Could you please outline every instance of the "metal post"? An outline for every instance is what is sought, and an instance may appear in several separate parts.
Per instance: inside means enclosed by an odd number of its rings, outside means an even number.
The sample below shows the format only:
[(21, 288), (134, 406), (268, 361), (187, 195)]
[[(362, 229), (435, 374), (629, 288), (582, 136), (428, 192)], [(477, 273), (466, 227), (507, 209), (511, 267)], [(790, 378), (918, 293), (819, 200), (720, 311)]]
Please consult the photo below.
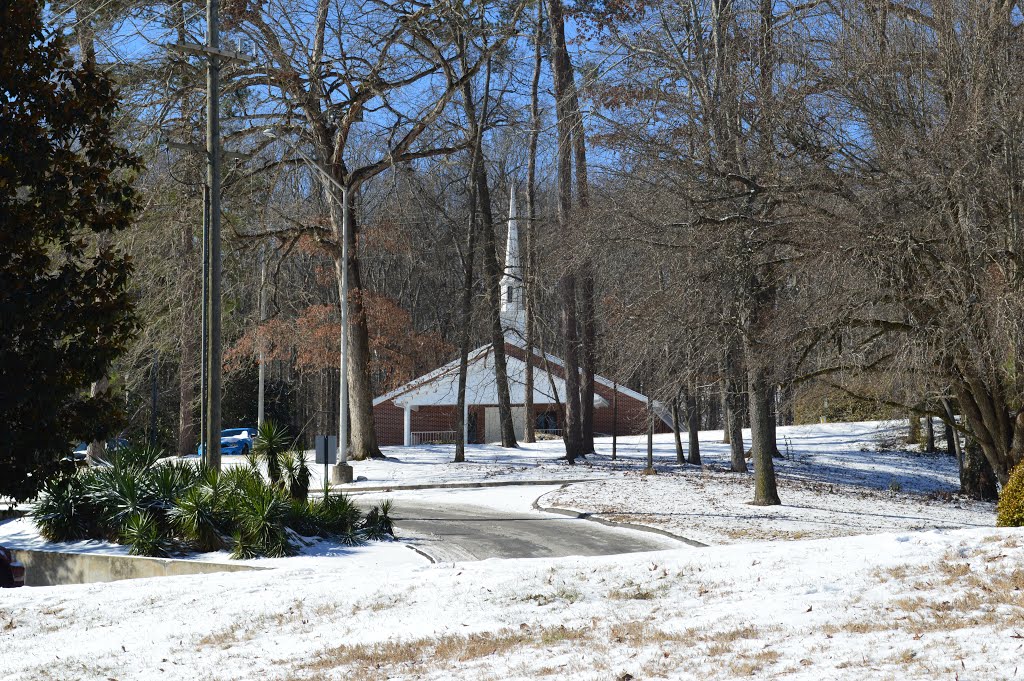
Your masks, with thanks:
[[(207, 87), (207, 182), (209, 189), (209, 282), (208, 287), (209, 313), (207, 411), (207, 445), (204, 451), (204, 462), (207, 467), (219, 470), (221, 466), (220, 438), (221, 426), (221, 381), (222, 365), (221, 342), (221, 277), (222, 271), (220, 229), (220, 163), (219, 88), (220, 57), (211, 51), (208, 55)], [(206, 47), (212, 50), (219, 50), (219, 0), (207, 0), (207, 38)]]
[(332, 484), (342, 484), (353, 482), (353, 469), (347, 462), (348, 432), (348, 302), (349, 295), (348, 280), (350, 206), (350, 187), (342, 186), (342, 285), (340, 305), (341, 307), (340, 360), (339, 437), (338, 446), (339, 448), (337, 462), (332, 471)]
[(613, 415), (612, 450), (611, 459), (616, 461), (617, 453), (617, 418), (618, 414), (617, 403), (617, 399), (618, 389), (617, 382), (613, 382), (613, 389), (612, 403)]

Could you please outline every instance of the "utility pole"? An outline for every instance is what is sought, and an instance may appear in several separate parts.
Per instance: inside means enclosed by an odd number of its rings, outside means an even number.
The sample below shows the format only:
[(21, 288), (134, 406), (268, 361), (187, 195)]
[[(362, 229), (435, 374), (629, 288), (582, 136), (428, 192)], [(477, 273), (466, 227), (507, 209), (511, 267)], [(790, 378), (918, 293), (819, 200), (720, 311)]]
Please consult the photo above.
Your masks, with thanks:
[(207, 411), (207, 372), (208, 368), (207, 357), (207, 340), (209, 333), (209, 312), (207, 287), (209, 279), (209, 215), (210, 211), (209, 192), (209, 187), (204, 184), (203, 192), (202, 256), (201, 317), (201, 354), (200, 399), (200, 444), (199, 451), (204, 453), (208, 450)]
[(188, 43), (167, 46), (177, 51), (206, 58), (207, 64), (207, 107), (206, 136), (207, 176), (206, 184), (207, 208), (204, 229), (204, 281), (203, 304), (206, 309), (203, 345), (203, 367), (205, 375), (202, 399), (204, 407), (201, 438), (203, 446), (203, 463), (206, 467), (219, 470), (221, 466), (220, 438), (221, 424), (222, 349), (221, 342), (221, 286), (222, 270), (221, 247), (221, 194), (220, 167), (221, 163), (219, 102), (220, 92), (220, 71), (223, 65), (233, 62), (251, 61), (248, 56), (220, 49), (219, 30), (219, 0), (207, 0), (207, 37), (204, 45)]
[[(265, 417), (265, 381), (266, 365), (265, 346), (262, 336), (261, 328), (259, 340), (259, 362), (258, 385), (257, 424), (258, 429), (263, 424)], [(261, 326), (266, 320), (266, 290), (267, 268), (267, 256), (265, 248), (261, 248), (259, 257), (260, 263), (259, 317)]]
[(221, 280), (222, 270), (220, 228), (221, 222), (220, 201), (221, 197), (219, 101), (220, 59), (214, 52), (219, 49), (219, 0), (207, 0), (207, 7), (207, 112), (207, 183), (210, 192), (209, 249), (210, 260), (209, 307), (208, 365), (207, 405), (207, 447), (204, 451), (204, 463), (208, 468), (219, 470), (221, 466), (220, 436), (221, 428), (221, 388), (222, 366), (221, 329)]

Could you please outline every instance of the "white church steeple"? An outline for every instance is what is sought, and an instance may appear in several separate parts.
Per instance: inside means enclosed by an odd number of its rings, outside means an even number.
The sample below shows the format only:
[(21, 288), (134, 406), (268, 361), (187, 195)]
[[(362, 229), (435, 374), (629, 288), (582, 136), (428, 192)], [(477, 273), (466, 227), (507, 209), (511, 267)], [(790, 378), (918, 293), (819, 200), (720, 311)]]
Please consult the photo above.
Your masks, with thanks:
[(500, 284), (501, 304), (500, 309), (502, 326), (506, 336), (521, 337), (525, 334), (524, 281), (523, 267), (520, 262), (517, 217), (517, 203), (514, 185), (510, 194), (510, 208), (504, 270)]

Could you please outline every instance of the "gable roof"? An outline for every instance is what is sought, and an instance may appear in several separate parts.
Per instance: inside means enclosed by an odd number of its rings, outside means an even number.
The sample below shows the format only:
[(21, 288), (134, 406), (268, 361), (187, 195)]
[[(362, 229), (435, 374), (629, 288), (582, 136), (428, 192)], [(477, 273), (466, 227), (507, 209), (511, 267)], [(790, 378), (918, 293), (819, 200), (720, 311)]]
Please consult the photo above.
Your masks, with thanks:
[[(373, 400), (374, 406), (393, 400), (398, 406), (457, 405), (459, 360), (456, 359)], [(496, 387), (491, 344), (487, 344), (470, 352), (468, 356), (469, 372), (467, 379), (467, 404), (497, 404)], [(565, 395), (564, 379), (550, 374), (535, 364), (535, 368), (540, 370), (542, 377), (534, 380), (534, 404), (552, 404), (561, 402), (559, 395)], [(525, 385), (520, 376), (525, 373), (525, 361), (513, 355), (506, 355), (512, 404), (523, 404), (525, 396)], [(648, 402), (646, 396), (595, 373), (594, 382), (640, 402)], [(671, 418), (666, 406), (654, 400), (651, 408), (660, 419), (671, 426)], [(533, 357), (544, 359), (564, 371), (564, 362), (559, 358), (534, 348)], [(509, 333), (504, 342), (526, 353), (525, 343), (517, 334)], [(607, 401), (595, 393), (595, 406), (607, 407)]]

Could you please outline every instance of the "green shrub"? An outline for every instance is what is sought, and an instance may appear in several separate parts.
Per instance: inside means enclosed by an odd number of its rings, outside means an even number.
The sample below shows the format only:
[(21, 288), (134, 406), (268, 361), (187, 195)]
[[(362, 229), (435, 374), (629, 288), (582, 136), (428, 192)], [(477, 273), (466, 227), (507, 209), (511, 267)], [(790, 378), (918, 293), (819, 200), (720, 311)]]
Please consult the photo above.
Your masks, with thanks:
[(1024, 527), (1024, 461), (1015, 466), (1006, 485), (1000, 494), (997, 506), (997, 526), (1006, 527)]
[(235, 507), (237, 528), (236, 554), (240, 554), (239, 545), (244, 547), (244, 555), (255, 554), (268, 557), (277, 557), (292, 555), (296, 552), (295, 546), (290, 542), (285, 522), (289, 514), (289, 503), (278, 489), (266, 484), (262, 479), (254, 479), (239, 490)]
[(235, 466), (220, 472), (176, 462), (161, 462), (159, 452), (143, 449), (117, 451), (102, 465), (49, 481), (31, 515), (45, 538), (54, 541), (102, 539), (128, 544), (133, 555), (165, 556), (188, 549), (207, 551), (229, 549), (234, 558), (294, 556), (302, 536), (330, 538), (352, 545), (393, 536), (389, 502), (385, 502), (364, 517), (347, 496), (326, 492), (320, 499), (307, 499), (309, 472), (299, 453), (281, 457), (285, 472), (278, 483), (269, 482), (252, 466)]
[(41, 498), (34, 506), (31, 516), (43, 537), (51, 541), (74, 541), (90, 538), (90, 533), (97, 523), (97, 510), (86, 496), (82, 476), (70, 475), (49, 480), (44, 484)]
[(148, 513), (156, 504), (152, 478), (147, 469), (137, 468), (131, 465), (123, 467), (116, 463), (110, 466), (92, 469), (84, 476), (87, 497), (98, 508), (100, 517), (100, 530), (106, 538), (116, 541), (130, 518), (137, 514)]
[(322, 533), (327, 536), (346, 537), (354, 534), (362, 514), (345, 494), (331, 494), (326, 491), (319, 501), (314, 502), (313, 513)]
[(197, 485), (189, 489), (178, 499), (176, 504), (169, 512), (170, 521), (181, 537), (199, 551), (206, 552), (220, 550), (227, 546), (221, 530), (228, 526), (228, 515), (218, 504), (218, 497), (211, 487), (206, 485)]
[(168, 511), (174, 507), (177, 500), (181, 497), (190, 489), (195, 487), (199, 479), (199, 468), (190, 462), (170, 462), (166, 464), (152, 467), (148, 470), (151, 477), (155, 504)]
[(135, 513), (127, 519), (119, 539), (130, 547), (129, 551), (130, 555), (165, 557), (169, 556), (174, 547), (170, 537), (152, 514), (147, 512)]
[(392, 508), (392, 504), (390, 500), (385, 500), (380, 504), (371, 509), (366, 515), (360, 529), (362, 536), (369, 540), (382, 540), (394, 538), (393, 523), (389, 516)]
[(272, 483), (279, 485), (282, 481), (282, 471), (281, 458), (289, 449), (291, 442), (286, 427), (278, 424), (268, 418), (259, 426), (256, 438), (254, 442), (253, 451), (266, 466), (268, 477)]
[(282, 482), (293, 499), (306, 500), (308, 496), (311, 474), (303, 452), (291, 451), (282, 455), (281, 462)]

